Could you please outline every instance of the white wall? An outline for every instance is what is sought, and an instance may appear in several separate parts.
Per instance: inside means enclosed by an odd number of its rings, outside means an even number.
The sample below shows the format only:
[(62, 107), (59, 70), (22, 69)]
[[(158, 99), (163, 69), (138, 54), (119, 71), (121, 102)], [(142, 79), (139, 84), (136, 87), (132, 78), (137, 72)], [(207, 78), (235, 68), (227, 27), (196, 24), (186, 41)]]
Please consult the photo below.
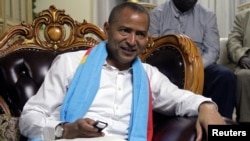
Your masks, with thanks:
[(101, 27), (103, 27), (105, 21), (106, 22), (108, 19), (108, 17), (113, 7), (118, 4), (124, 1), (125, 0), (93, 0), (93, 10), (92, 10), (94, 15), (94, 19), (93, 23)]
[(102, 29), (104, 22), (108, 21), (108, 17), (111, 10), (115, 5), (123, 1), (124, 0), (36, 0), (35, 4), (34, 4), (36, 8), (35, 7), (34, 12), (39, 12), (45, 9), (48, 9), (50, 5), (55, 5), (57, 9), (64, 9), (66, 14), (68, 14), (74, 19), (81, 22), (84, 19), (91, 23), (95, 24), (101, 27)]
[(34, 3), (35, 7), (34, 12), (39, 12), (45, 9), (48, 9), (50, 5), (54, 5), (57, 9), (64, 9), (66, 14), (70, 15), (72, 18), (80, 22), (82, 22), (84, 18), (88, 22), (93, 22), (93, 11), (92, 13), (93, 1), (91, 0), (36, 0), (35, 5)]

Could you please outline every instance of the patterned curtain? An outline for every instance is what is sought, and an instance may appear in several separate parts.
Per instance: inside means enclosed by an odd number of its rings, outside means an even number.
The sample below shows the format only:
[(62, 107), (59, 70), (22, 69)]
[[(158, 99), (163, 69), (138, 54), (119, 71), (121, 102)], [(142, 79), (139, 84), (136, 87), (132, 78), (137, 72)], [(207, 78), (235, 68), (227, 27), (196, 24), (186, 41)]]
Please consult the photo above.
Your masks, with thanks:
[(228, 37), (228, 35), (232, 27), (235, 14), (237, 9), (236, 9), (238, 4), (237, 0), (199, 0), (200, 4), (212, 11), (214, 11), (217, 17), (217, 22), (220, 35), (220, 37)]
[(250, 2), (250, 0), (200, 0), (199, 2), (204, 6), (213, 11), (214, 11), (217, 17), (217, 21), (220, 34), (220, 37), (228, 37), (228, 35), (232, 28), (235, 15), (237, 12), (237, 7), (242, 4), (245, 3)]

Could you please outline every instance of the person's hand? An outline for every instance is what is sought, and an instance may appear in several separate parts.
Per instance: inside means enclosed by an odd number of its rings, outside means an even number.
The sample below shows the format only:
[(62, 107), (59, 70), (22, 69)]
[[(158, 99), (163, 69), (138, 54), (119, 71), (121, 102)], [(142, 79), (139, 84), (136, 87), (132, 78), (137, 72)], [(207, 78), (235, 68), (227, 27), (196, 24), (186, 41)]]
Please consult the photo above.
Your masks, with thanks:
[(103, 132), (99, 132), (98, 129), (93, 126), (95, 122), (96, 121), (88, 118), (84, 118), (86, 119), (79, 119), (77, 120), (73, 123), (68, 123), (64, 124), (64, 129), (63, 138), (68, 139), (80, 138), (84, 138), (99, 137), (104, 136), (104, 134)]
[(245, 56), (241, 57), (238, 64), (241, 68), (246, 69), (250, 69), (250, 58), (248, 56)]
[(208, 125), (225, 125), (226, 123), (222, 116), (219, 113), (217, 108), (215, 104), (210, 102), (205, 102), (200, 105), (199, 110), (198, 118), (196, 124), (196, 132), (197, 134), (196, 141), (201, 141), (202, 139), (203, 131), (207, 132), (206, 133), (207, 138), (208, 136)]

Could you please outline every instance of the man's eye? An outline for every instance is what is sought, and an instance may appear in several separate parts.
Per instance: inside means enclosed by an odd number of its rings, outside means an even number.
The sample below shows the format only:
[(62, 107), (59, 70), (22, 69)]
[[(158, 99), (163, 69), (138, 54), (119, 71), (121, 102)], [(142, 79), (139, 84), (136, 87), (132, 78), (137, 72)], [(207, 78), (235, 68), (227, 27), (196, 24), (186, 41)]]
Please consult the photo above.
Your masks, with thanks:
[(125, 29), (121, 29), (119, 30), (120, 34), (124, 36), (129, 34), (129, 31)]
[(142, 33), (137, 33), (137, 37), (140, 39), (142, 39), (146, 37), (146, 34)]

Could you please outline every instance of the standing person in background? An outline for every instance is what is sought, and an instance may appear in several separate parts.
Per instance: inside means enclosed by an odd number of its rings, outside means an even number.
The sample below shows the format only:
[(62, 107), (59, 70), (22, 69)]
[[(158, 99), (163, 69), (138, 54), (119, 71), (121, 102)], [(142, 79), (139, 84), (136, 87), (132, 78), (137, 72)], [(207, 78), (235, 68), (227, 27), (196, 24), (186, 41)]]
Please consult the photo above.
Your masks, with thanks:
[(202, 56), (203, 60), (205, 76), (204, 81), (204, 86), (203, 95), (207, 97), (211, 97), (217, 104), (219, 108), (219, 112), (225, 117), (232, 119), (233, 112), (236, 100), (236, 77), (234, 73), (229, 69), (223, 66), (216, 64), (216, 62), (219, 56), (220, 47), (219, 42), (219, 37), (216, 17), (214, 13), (209, 11), (203, 7), (195, 0), (167, 0), (166, 2), (152, 10), (150, 14), (151, 21), (150, 22), (149, 35), (156, 37), (161, 36), (169, 34), (184, 34), (190, 37), (196, 44)]
[(237, 95), (236, 110), (237, 116), (236, 120), (241, 124), (250, 124), (250, 71), (250, 10), (246, 10), (239, 13), (235, 16), (233, 28), (232, 27), (231, 34), (230, 32), (228, 38), (227, 47), (228, 51), (230, 60), (237, 66), (235, 70), (235, 74), (237, 75)]

